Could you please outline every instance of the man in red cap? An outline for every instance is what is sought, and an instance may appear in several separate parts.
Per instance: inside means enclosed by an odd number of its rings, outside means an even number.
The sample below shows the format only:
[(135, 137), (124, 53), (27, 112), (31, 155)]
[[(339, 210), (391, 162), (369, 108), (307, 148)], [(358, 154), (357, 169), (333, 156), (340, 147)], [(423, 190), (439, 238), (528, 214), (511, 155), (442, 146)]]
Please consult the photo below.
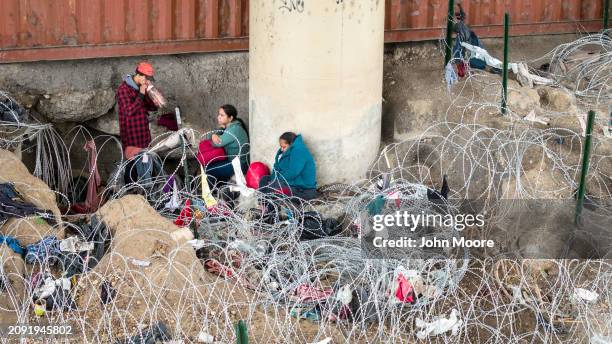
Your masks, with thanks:
[(147, 94), (147, 88), (154, 79), (154, 71), (152, 65), (147, 62), (140, 62), (137, 66), (134, 75), (126, 75), (123, 80), (116, 93), (116, 99), (117, 103), (120, 132), (120, 138), (123, 146), (125, 159), (130, 159), (144, 148), (148, 147), (151, 141), (151, 136), (149, 125), (148, 112), (158, 109)]

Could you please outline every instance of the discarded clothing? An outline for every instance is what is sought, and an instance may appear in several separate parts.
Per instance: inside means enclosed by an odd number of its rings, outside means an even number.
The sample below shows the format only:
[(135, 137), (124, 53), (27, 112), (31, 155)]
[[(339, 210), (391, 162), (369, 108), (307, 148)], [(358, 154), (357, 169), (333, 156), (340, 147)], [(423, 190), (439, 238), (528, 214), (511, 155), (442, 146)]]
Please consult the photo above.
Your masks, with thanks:
[(0, 292), (5, 292), (7, 289), (8, 282), (6, 281), (6, 277), (4, 275), (0, 275)]
[(184, 207), (181, 211), (178, 217), (175, 221), (174, 224), (178, 226), (182, 227), (186, 226), (190, 224), (193, 217), (193, 210), (191, 206), (191, 201), (192, 200), (188, 199), (185, 201), (185, 205)]
[(447, 175), (445, 175), (444, 174), (441, 188), (439, 192), (433, 189), (428, 188), (427, 191), (427, 199), (430, 200), (437, 200), (442, 199), (446, 200), (448, 197), (449, 188), (447, 179)]
[(170, 191), (175, 185), (175, 178), (174, 174), (173, 174), (168, 177), (168, 178), (162, 189), (163, 192), (166, 193)]
[(396, 291), (395, 296), (399, 301), (403, 302), (414, 303), (415, 301), (414, 296), (414, 291), (413, 287), (403, 274), (400, 273), (397, 279), (398, 286)]
[(60, 250), (63, 252), (68, 252), (75, 253), (94, 250), (94, 243), (84, 241), (80, 240), (77, 236), (73, 236), (60, 241)]
[[(475, 58), (470, 58), (469, 63), (470, 67), (476, 69), (485, 70), (486, 68), (486, 62), (483, 60)], [(497, 68), (493, 70), (496, 72), (498, 72)]]
[[(81, 204), (79, 199), (73, 199), (74, 204), (72, 205), (70, 210), (74, 213), (81, 214), (89, 214), (95, 212), (98, 208), (100, 204), (100, 199), (98, 195), (98, 188), (101, 183), (101, 178), (98, 171), (97, 164), (97, 153), (94, 140), (88, 140), (83, 148), (88, 154), (88, 172), (89, 174), (85, 180), (87, 187), (86, 199)], [(75, 182), (75, 188), (84, 186), (77, 186)]]
[(25, 259), (26, 263), (32, 264), (37, 263), (43, 265), (48, 262), (49, 264), (53, 264), (57, 261), (61, 254), (59, 246), (59, 240), (54, 236), (47, 236), (43, 238), (43, 239), (36, 243), (27, 245)]
[[(180, 203), (179, 199), (178, 188), (176, 181), (173, 176), (171, 176), (172, 182), (172, 195), (170, 200), (165, 204), (165, 208), (174, 211), (180, 207)], [(163, 190), (165, 194), (166, 193), (170, 190), (166, 191), (166, 187), (165, 186)]]
[(322, 289), (306, 284), (301, 284), (293, 292), (295, 296), (299, 302), (309, 302), (320, 301), (325, 300), (333, 294), (333, 288), (328, 288)]
[(0, 245), (5, 244), (10, 248), (16, 253), (21, 255), (25, 252), (23, 248), (20, 244), (17, 239), (11, 236), (4, 236), (0, 235)]
[(53, 310), (56, 311), (65, 311), (72, 310), (76, 309), (76, 304), (72, 297), (70, 290), (70, 282), (65, 277), (56, 281), (56, 287), (54, 292), (50, 296), (46, 298), (46, 309), (49, 311)]
[(332, 339), (331, 337), (328, 337), (318, 342), (314, 343), (306, 343), (309, 344), (327, 344), (331, 343)]
[[(523, 86), (533, 87), (535, 85), (550, 85), (554, 83), (554, 81), (531, 73), (525, 63), (509, 63), (507, 68), (517, 75), (518, 82)], [(471, 52), (471, 57), (483, 60), (488, 65), (493, 68), (499, 69), (503, 69), (503, 62), (493, 57), (484, 49), (478, 46), (475, 46), (464, 42), (460, 44)]]
[(321, 320), (321, 316), (320, 311), (318, 307), (315, 307), (311, 309), (293, 309), (290, 313), (293, 317), (301, 319), (306, 319), (315, 322), (317, 322)]
[(89, 243), (93, 243), (93, 250), (89, 251), (71, 252), (61, 252), (60, 261), (65, 272), (65, 277), (70, 277), (77, 274), (80, 274), (94, 268), (102, 258), (105, 252), (105, 247), (110, 238), (110, 234), (106, 225), (97, 218), (97, 216), (92, 216), (89, 224), (83, 224), (79, 226), (80, 230), (78, 234), (79, 239)]
[(174, 131), (178, 131), (178, 124), (177, 122), (175, 113), (166, 113), (159, 117), (157, 121), (157, 125), (165, 127), (169, 130)]
[(101, 183), (101, 178), (98, 171), (97, 164), (97, 152), (95, 142), (92, 140), (88, 140), (84, 147), (88, 154), (88, 161), (89, 179), (87, 189), (87, 197), (85, 202), (85, 206), (89, 213), (93, 213), (97, 210), (100, 203), (100, 199), (98, 195), (98, 188)]
[(111, 283), (107, 281), (104, 281), (101, 285), (101, 290), (100, 297), (102, 304), (106, 304), (113, 301), (117, 293), (116, 289), (113, 288)]
[(56, 224), (54, 215), (51, 211), (39, 209), (32, 205), (23, 201), (15, 189), (13, 184), (9, 183), (0, 183), (0, 226), (10, 217), (23, 218), (33, 215), (39, 216), (47, 221), (52, 226)]
[(377, 312), (376, 306), (374, 301), (370, 301), (370, 296), (367, 290), (363, 288), (358, 288), (352, 291), (352, 297), (350, 302), (348, 305), (349, 313), (349, 317), (355, 321), (371, 322), (379, 319), (379, 316)]
[(150, 153), (172, 150), (179, 147), (183, 147), (185, 145), (193, 145), (197, 144), (196, 136), (196, 132), (192, 129), (188, 128), (183, 128), (175, 132), (172, 132), (169, 136), (158, 142), (152, 148), (147, 151)]
[(43, 305), (46, 305), (45, 309), (49, 311), (54, 310), (58, 310), (60, 311), (76, 309), (76, 305), (70, 292), (71, 286), (71, 281), (67, 278), (54, 279), (48, 272), (43, 274), (39, 274), (37, 278), (32, 278), (32, 286), (33, 290), (32, 295), (34, 301), (39, 301), (44, 300)]
[(381, 214), (385, 204), (385, 197), (382, 195), (378, 195), (374, 200), (370, 201), (366, 207), (367, 211), (370, 216), (373, 216)]
[[(460, 21), (453, 27), (457, 35), (453, 45), (453, 59), (458, 66), (459, 77), (465, 77), (465, 65), (462, 61), (466, 60), (465, 55), (465, 48), (462, 47), (462, 43), (468, 43), (474, 46), (483, 47), (482, 43), (475, 33), (462, 21)], [(485, 69), (486, 64), (483, 60), (473, 57), (469, 59), (469, 63), (472, 68)]]
[(202, 165), (200, 165), (201, 181), (201, 191), (202, 195), (201, 196), (205, 203), (207, 209), (209, 209), (215, 207), (218, 203), (218, 202), (212, 195), (208, 182), (206, 183), (202, 182), (205, 180), (209, 180)]
[(447, 87), (447, 91), (450, 93), (452, 86), (458, 82), (458, 76), (451, 62), (450, 62), (446, 65), (445, 70), (445, 78)]
[(573, 299), (576, 300), (580, 300), (589, 303), (595, 302), (599, 297), (599, 293), (591, 291), (581, 288), (574, 288)]
[(467, 68), (466, 67), (465, 63), (462, 61), (464, 60), (460, 60), (456, 62), (457, 72), (458, 77), (461, 78), (465, 77)]
[(425, 339), (429, 336), (434, 336), (442, 334), (450, 330), (453, 336), (458, 334), (463, 321), (458, 319), (457, 310), (453, 309), (448, 319), (444, 318), (439, 318), (431, 322), (426, 322), (418, 317), (415, 323), (416, 327), (422, 329), (417, 334), (417, 338), (421, 339)]
[(130, 338), (126, 339), (122, 341), (117, 341), (116, 344), (150, 344), (169, 341), (171, 337), (170, 333), (166, 325), (162, 322), (158, 322), (158, 323), (151, 327), (144, 330), (139, 330), (137, 334)]
[(27, 113), (25, 109), (18, 104), (12, 100), (7, 97), (4, 101), (0, 102), (0, 121), (16, 123), (24, 122), (26, 118)]
[(304, 213), (302, 218), (298, 220), (302, 223), (303, 228), (300, 234), (300, 240), (309, 240), (322, 238), (336, 235), (341, 231), (341, 227), (337, 220), (331, 218), (323, 220), (320, 214), (316, 212), (310, 211)]

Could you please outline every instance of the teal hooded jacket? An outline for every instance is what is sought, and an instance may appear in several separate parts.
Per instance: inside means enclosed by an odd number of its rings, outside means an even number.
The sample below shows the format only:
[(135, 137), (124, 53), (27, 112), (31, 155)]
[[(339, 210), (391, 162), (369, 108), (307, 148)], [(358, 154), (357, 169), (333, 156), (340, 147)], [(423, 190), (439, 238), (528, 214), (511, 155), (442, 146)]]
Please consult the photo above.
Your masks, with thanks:
[(280, 180), (287, 183), (291, 187), (295, 187), (305, 189), (312, 189), (316, 188), (316, 167), (314, 159), (302, 139), (301, 135), (297, 135), (293, 143), (283, 152), (279, 149), (276, 154), (274, 166), (274, 170)]
[(243, 127), (238, 121), (232, 121), (220, 136), (221, 143), (217, 144), (213, 143), (213, 146), (218, 147), (223, 147), (227, 156), (230, 161), (236, 156), (240, 156), (242, 166), (248, 166), (249, 146), (248, 134)]

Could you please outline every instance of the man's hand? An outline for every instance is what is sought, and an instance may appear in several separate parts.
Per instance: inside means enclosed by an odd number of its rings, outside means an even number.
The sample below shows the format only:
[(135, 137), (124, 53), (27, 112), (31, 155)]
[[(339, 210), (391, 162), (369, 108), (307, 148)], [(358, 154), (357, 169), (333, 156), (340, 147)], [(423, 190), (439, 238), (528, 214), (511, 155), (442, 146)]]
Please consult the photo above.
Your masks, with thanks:
[(211, 138), (212, 142), (216, 144), (220, 144), (221, 143), (221, 139), (220, 138), (217, 134), (213, 134)]
[(141, 84), (139, 88), (140, 93), (144, 95), (145, 95), (147, 90), (148, 84), (148, 83), (144, 82), (146, 83)]

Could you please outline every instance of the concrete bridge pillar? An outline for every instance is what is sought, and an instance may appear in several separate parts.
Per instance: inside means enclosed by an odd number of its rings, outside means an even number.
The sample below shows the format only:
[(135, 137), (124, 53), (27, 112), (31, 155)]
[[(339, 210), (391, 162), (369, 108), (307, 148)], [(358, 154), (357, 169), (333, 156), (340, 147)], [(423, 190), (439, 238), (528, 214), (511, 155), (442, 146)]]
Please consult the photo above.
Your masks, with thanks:
[(278, 146), (278, 138), (285, 130), (301, 133), (316, 159), (319, 184), (357, 180), (364, 177), (369, 165), (377, 155), (380, 146), (385, 0), (263, 0), (250, 2), (249, 55), (249, 101), (252, 161), (263, 161), (271, 165)]

